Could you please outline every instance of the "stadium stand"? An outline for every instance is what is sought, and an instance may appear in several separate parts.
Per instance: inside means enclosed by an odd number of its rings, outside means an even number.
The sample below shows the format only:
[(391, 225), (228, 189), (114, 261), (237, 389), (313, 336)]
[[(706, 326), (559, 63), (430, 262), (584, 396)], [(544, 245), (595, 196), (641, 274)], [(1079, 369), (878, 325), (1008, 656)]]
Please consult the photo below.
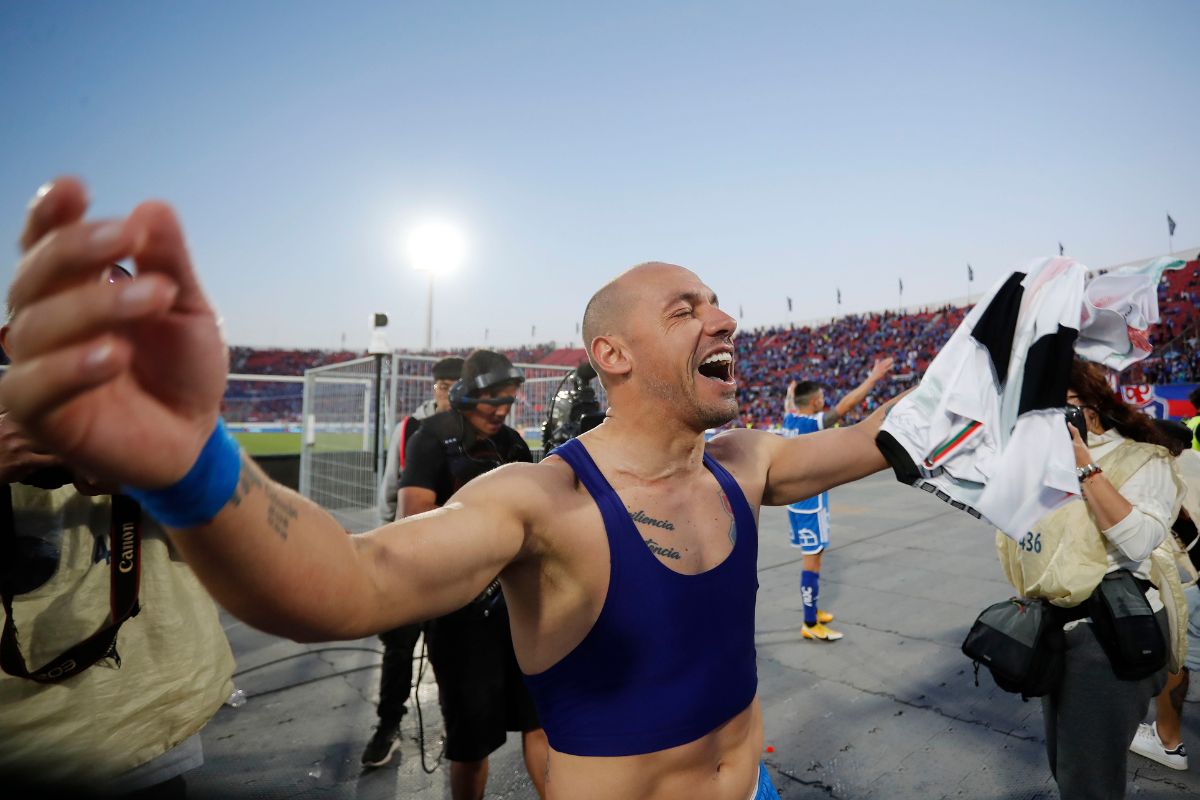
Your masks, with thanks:
[[(914, 313), (884, 312), (845, 316), (816, 327), (770, 327), (741, 334), (736, 339), (736, 367), (740, 384), (740, 418), (732, 424), (759, 428), (775, 426), (782, 420), (783, 395), (790, 380), (812, 380), (822, 384), (833, 400), (863, 381), (876, 359), (892, 356), (896, 362), (882, 399), (915, 384), (926, 367), (965, 316), (967, 308), (948, 306)], [(873, 410), (880, 398), (873, 394), (858, 411), (848, 415), (850, 422)]]
[[(812, 380), (824, 385), (833, 401), (864, 379), (875, 359), (890, 356), (896, 361), (891, 380), (846, 419), (850, 423), (873, 411), (879, 401), (915, 384), (970, 308), (945, 305), (910, 313), (888, 311), (849, 315), (818, 325), (780, 325), (738, 332), (735, 344), (739, 385), (739, 415), (731, 426), (773, 427), (781, 422), (783, 395), (789, 380)], [(1121, 375), (1123, 384), (1200, 383), (1200, 259), (1189, 261), (1183, 270), (1166, 273), (1159, 287), (1160, 323), (1152, 330), (1153, 354)], [(302, 388), (299, 384), (231, 381), (225, 397), (224, 414), (231, 420), (249, 422), (300, 421)], [(235, 346), (230, 349), (232, 374), (301, 376), (306, 369), (361, 357), (361, 351), (297, 350)], [(558, 347), (552, 341), (504, 350), (513, 363), (576, 366), (587, 356), (582, 348)], [(405, 351), (414, 354), (466, 356), (474, 347), (435, 352)], [(7, 363), (7, 357), (0, 353), (0, 363)]]

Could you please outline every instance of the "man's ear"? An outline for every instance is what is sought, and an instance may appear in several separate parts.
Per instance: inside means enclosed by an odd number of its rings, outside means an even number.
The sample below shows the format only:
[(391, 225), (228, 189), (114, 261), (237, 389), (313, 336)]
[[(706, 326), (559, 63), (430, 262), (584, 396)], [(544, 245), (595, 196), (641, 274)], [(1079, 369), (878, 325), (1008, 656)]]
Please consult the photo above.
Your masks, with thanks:
[(8, 351), (7, 339), (10, 327), (6, 322), (3, 326), (0, 326), (0, 347), (7, 355)]
[(593, 364), (602, 372), (612, 375), (627, 375), (633, 366), (626, 345), (618, 337), (609, 335), (597, 336), (591, 343), (590, 353)]

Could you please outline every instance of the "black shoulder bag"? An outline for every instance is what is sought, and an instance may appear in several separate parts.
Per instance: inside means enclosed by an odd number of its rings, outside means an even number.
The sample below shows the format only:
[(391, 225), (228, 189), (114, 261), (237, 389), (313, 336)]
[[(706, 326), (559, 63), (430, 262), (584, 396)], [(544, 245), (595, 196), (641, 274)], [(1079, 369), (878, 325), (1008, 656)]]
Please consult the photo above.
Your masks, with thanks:
[(962, 645), (962, 652), (974, 662), (976, 686), (980, 663), (988, 667), (997, 685), (1005, 691), (1020, 694), (1024, 698), (1045, 696), (1057, 685), (1063, 669), (1065, 642), (1062, 628), (1063, 620), (1055, 607), (1041, 599), (1013, 598), (987, 607), (977, 618)]
[(1093, 623), (1096, 638), (1106, 653), (1116, 676), (1124, 680), (1139, 680), (1149, 676), (1165, 666), (1168, 656), (1167, 641), (1144, 592), (1153, 585), (1148, 581), (1137, 577), (1127, 570), (1121, 569), (1105, 575), (1085, 604)]

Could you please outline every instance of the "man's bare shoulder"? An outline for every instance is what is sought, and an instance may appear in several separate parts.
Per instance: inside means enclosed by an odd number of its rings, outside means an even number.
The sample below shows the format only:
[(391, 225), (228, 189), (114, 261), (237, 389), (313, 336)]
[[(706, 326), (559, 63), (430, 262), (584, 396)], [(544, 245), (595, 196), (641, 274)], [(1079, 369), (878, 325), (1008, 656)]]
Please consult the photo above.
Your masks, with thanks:
[(574, 472), (564, 461), (555, 455), (537, 463), (513, 463), (502, 466), (473, 481), (464, 488), (479, 487), (481, 497), (485, 491), (488, 499), (502, 502), (509, 507), (527, 514), (538, 511), (575, 493), (576, 487)]
[(762, 483), (766, 478), (773, 455), (784, 439), (778, 435), (765, 431), (742, 428), (725, 431), (713, 437), (706, 445), (706, 452), (734, 475), (742, 485), (748, 497), (760, 490)]
[(768, 452), (783, 439), (776, 434), (766, 431), (747, 428), (734, 428), (717, 434), (706, 444), (706, 451), (719, 461), (757, 457)]

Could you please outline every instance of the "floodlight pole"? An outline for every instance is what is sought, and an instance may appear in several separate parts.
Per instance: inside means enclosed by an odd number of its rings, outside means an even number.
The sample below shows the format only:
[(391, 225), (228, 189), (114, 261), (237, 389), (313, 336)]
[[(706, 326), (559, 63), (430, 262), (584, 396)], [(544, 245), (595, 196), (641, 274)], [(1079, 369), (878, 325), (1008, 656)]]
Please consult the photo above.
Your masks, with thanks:
[(432, 329), (433, 307), (433, 287), (434, 277), (433, 270), (428, 270), (426, 317), (425, 351), (432, 352)]

